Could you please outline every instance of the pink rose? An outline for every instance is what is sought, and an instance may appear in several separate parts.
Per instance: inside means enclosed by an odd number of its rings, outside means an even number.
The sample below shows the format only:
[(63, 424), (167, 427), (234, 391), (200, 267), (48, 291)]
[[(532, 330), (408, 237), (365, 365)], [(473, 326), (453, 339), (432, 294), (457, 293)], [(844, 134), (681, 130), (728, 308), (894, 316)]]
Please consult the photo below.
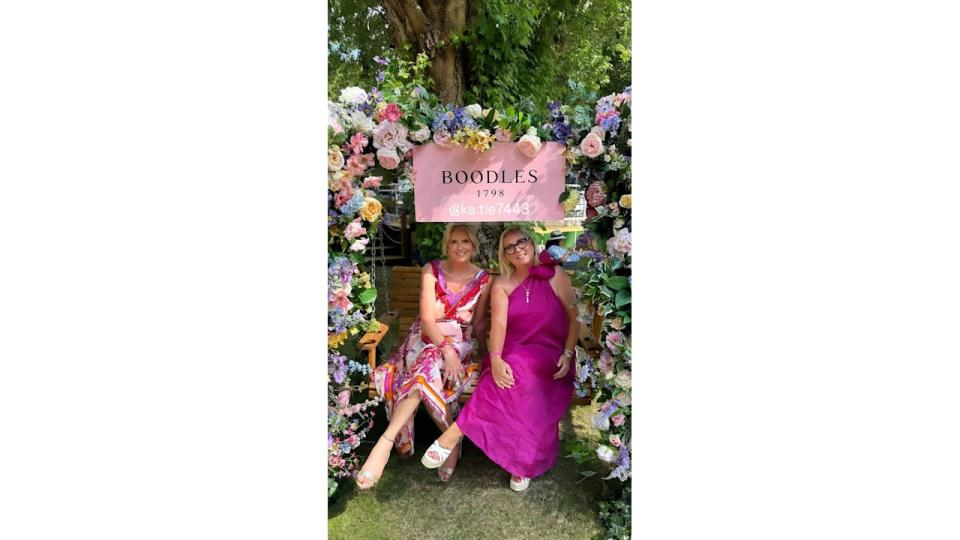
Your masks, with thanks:
[(334, 198), (335, 208), (339, 209), (339, 208), (345, 204), (351, 199), (353, 198), (354, 192), (353, 187), (351, 183), (345, 183), (342, 189), (337, 192)]
[(621, 439), (620, 439), (619, 435), (610, 435), (609, 440), (611, 444), (615, 447), (620, 447), (622, 443)]
[(505, 129), (497, 128), (495, 131), (495, 137), (498, 142), (508, 142), (512, 141), (513, 137), (513, 133), (509, 129)]
[(350, 400), (350, 390), (342, 390), (337, 396), (336, 400), (339, 405), (344, 406), (348, 405)]
[(616, 426), (621, 426), (624, 424), (625, 420), (625, 416), (622, 414), (617, 414), (612, 417), (611, 420), (615, 427)]
[(521, 137), (518, 142), (517, 148), (526, 158), (534, 158), (541, 148), (541, 142), (538, 136), (529, 132)]
[(369, 242), (369, 238), (362, 238), (357, 240), (351, 244), (350, 249), (352, 251), (363, 251), (366, 247), (367, 243)]
[(388, 148), (382, 148), (377, 151), (376, 155), (382, 167), (389, 170), (396, 169), (400, 163), (400, 159), (395, 150)]
[(335, 309), (338, 308), (345, 310), (349, 310), (352, 306), (352, 304), (349, 300), (347, 293), (344, 291), (339, 291), (334, 294), (334, 299), (330, 302), (330, 306)]
[(443, 148), (450, 148), (454, 146), (454, 144), (449, 133), (443, 130), (439, 130), (433, 133), (433, 139), (434, 143)]
[(354, 154), (347, 161), (347, 171), (353, 176), (361, 176), (366, 169), (365, 160), (362, 155)]
[(382, 180), (382, 176), (369, 176), (363, 180), (362, 189), (375, 189), (380, 187)]
[(366, 136), (362, 133), (355, 133), (350, 139), (348, 147), (352, 153), (357, 154), (361, 154), (369, 141)]
[(366, 229), (362, 225), (361, 219), (357, 219), (346, 226), (345, 230), (344, 235), (348, 240), (352, 240), (357, 238), (361, 236), (366, 233)]
[(402, 113), (399, 107), (396, 103), (390, 103), (382, 112), (383, 117), (387, 120), (392, 122), (396, 122), (402, 117)]
[(595, 133), (590, 132), (583, 140), (580, 144), (581, 152), (586, 156), (592, 158), (596, 157), (603, 153), (604, 149), (601, 138)]

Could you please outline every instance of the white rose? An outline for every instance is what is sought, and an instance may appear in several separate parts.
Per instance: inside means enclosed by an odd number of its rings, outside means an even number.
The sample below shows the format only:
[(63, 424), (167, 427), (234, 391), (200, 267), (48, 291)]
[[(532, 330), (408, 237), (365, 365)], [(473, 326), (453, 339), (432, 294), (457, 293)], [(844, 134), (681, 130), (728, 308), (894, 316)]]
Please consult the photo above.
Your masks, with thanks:
[(622, 388), (629, 389), (632, 383), (631, 378), (631, 371), (624, 371), (617, 374), (615, 378), (615, 384)]
[(466, 114), (473, 118), (478, 118), (482, 116), (482, 107), (478, 104), (471, 104), (464, 108)]
[(366, 102), (368, 98), (366, 93), (362, 88), (356, 87), (349, 87), (342, 90), (340, 94), (339, 101), (346, 104), (360, 104)]
[(528, 133), (520, 138), (517, 144), (517, 148), (526, 158), (534, 158), (541, 148), (541, 139), (535, 134), (532, 135)]
[(342, 169), (344, 164), (344, 157), (342, 153), (339, 148), (331, 148), (328, 153), (328, 169), (331, 171), (338, 171)]
[(617, 454), (609, 447), (605, 445), (600, 445), (597, 450), (597, 455), (600, 460), (609, 463), (613, 462)]
[(431, 136), (430, 131), (428, 127), (421, 124), (420, 128), (410, 134), (411, 139), (417, 142), (422, 142), (427, 140)]

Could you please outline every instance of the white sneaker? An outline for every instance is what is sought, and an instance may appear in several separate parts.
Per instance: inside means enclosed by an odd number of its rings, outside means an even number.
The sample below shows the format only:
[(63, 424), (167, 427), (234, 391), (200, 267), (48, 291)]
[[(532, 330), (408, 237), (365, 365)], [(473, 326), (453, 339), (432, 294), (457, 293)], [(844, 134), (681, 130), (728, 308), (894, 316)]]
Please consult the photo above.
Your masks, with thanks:
[(516, 492), (520, 492), (526, 490), (529, 486), (530, 482), (530, 478), (523, 477), (519, 477), (511, 476), (510, 483), (510, 489)]

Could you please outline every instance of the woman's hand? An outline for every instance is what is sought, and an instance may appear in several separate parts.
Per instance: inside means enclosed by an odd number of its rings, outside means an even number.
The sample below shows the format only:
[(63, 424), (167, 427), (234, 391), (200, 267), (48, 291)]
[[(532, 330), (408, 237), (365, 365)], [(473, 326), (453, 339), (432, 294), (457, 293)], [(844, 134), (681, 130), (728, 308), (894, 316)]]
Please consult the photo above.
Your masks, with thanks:
[(494, 381), (497, 386), (502, 389), (510, 389), (515, 383), (511, 367), (500, 357), (493, 357), (491, 360), (491, 368)]
[(570, 369), (572, 361), (573, 355), (568, 354), (564, 353), (566, 354), (561, 355), (556, 365), (560, 368), (553, 376), (554, 380), (560, 379), (567, 375)]
[(452, 384), (460, 380), (463, 374), (463, 366), (458, 355), (455, 351), (453, 345), (444, 345), (441, 349), (444, 360), (444, 382), (447, 384)]

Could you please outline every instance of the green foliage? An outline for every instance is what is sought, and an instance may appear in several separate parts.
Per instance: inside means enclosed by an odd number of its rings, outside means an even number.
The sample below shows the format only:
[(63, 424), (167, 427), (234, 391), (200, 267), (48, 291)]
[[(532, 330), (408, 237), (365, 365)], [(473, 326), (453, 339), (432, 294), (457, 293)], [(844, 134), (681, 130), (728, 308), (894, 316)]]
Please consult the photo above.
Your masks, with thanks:
[(599, 503), (599, 515), (604, 528), (603, 534), (595, 537), (599, 540), (631, 540), (631, 488), (627, 485), (617, 496)]
[(442, 239), (446, 224), (444, 223), (424, 223), (417, 223), (414, 230), (415, 243), (421, 259), (425, 261), (442, 258), (446, 255), (442, 245)]
[[(603, 94), (619, 91), (630, 84), (630, 56), (631, 0), (485, 0), (472, 3), (464, 33), (450, 37), (450, 44), (464, 47), (463, 65), (466, 79), (465, 103), (478, 103), (504, 111), (510, 107), (525, 113), (528, 126), (542, 123), (546, 101), (555, 99), (567, 103), (574, 101), (574, 91), (566, 84), (569, 79), (581, 81), (586, 91)], [(402, 54), (402, 48), (393, 43), (382, 0), (330, 0), (329, 65), (330, 98), (335, 98), (340, 89), (348, 86), (377, 87), (376, 76), (384, 67), (374, 62), (373, 57)], [(436, 90), (428, 81), (427, 89)]]

